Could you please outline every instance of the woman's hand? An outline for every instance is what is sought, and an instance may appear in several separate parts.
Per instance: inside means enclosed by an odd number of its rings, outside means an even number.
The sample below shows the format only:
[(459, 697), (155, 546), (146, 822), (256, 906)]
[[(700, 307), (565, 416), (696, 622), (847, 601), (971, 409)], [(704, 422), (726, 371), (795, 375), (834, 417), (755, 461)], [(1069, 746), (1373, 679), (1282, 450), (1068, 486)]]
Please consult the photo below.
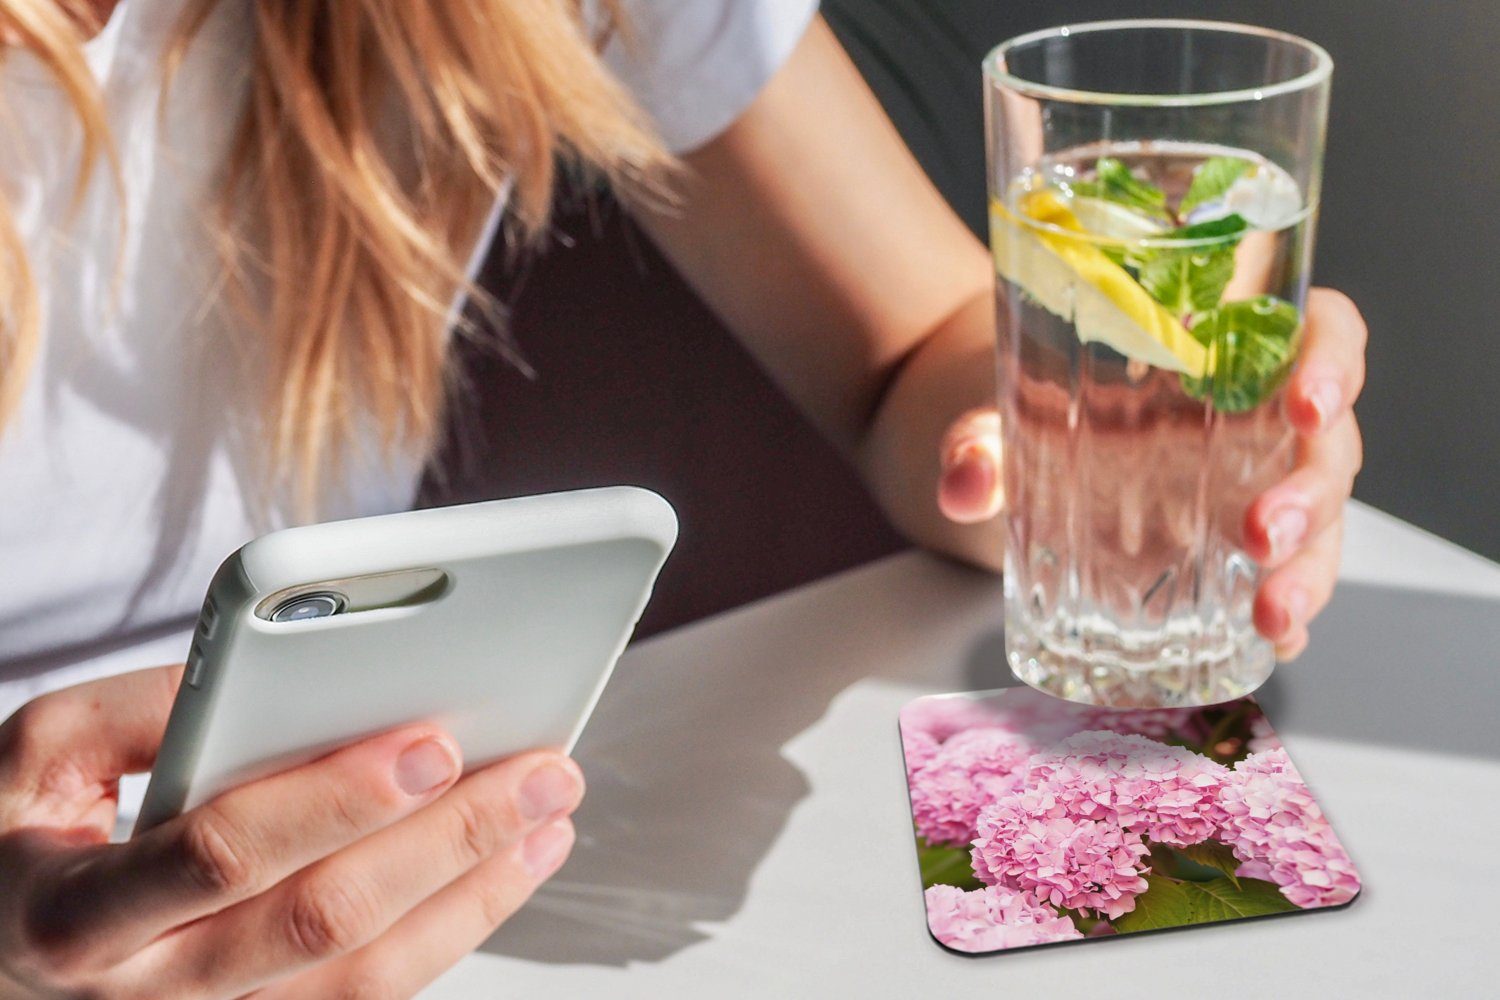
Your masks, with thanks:
[[(1299, 437), (1295, 471), (1250, 504), (1242, 531), (1247, 552), (1269, 570), (1257, 593), (1253, 614), (1258, 631), (1276, 644), (1279, 657), (1292, 659), (1307, 646), (1307, 623), (1327, 604), (1337, 579), (1343, 530), (1343, 509), (1362, 461), (1361, 437), (1352, 407), (1363, 385), (1366, 326), (1354, 304), (1340, 292), (1314, 288), (1308, 299), (1306, 345), (1286, 392), (1286, 413)], [(993, 408), (971, 410), (952, 424), (942, 444), (938, 505), (945, 515), (957, 523), (976, 523), (995, 517), (1003, 503), (1000, 473), (999, 418)]]
[(365, 740), (307, 765), (239, 787), (122, 845), (107, 843), (115, 815), (118, 777), (151, 767), (182, 668), (159, 668), (81, 685), (33, 700), (0, 726), (0, 996), (204, 997), (352, 995), (371, 985), (382, 996), (410, 996), (480, 943), (562, 864), (574, 843), (570, 816), (583, 794), (582, 776), (570, 759), (545, 751), (521, 755), (463, 777), (457, 745), (436, 726), (412, 725)]
[(1299, 436), (1296, 466), (1290, 476), (1258, 497), (1248, 510), (1243, 530), (1249, 554), (1271, 570), (1257, 592), (1254, 613), (1257, 629), (1276, 644), (1279, 657), (1289, 660), (1302, 652), (1308, 641), (1307, 623), (1327, 605), (1338, 577), (1344, 522), (1344, 505), (1363, 460), (1362, 439), (1352, 407), (1363, 386), (1367, 328), (1356, 306), (1339, 291), (1314, 288), (1308, 299), (1306, 346), (1286, 393), (1286, 412)]

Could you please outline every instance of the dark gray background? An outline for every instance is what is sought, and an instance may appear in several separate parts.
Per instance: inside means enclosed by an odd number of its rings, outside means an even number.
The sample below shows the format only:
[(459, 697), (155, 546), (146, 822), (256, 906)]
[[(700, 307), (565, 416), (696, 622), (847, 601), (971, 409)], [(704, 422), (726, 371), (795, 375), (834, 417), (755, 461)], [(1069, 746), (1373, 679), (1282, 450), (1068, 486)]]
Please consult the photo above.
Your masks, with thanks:
[(1500, 360), (1496, 345), (1500, 298), (1500, 169), (1500, 4), (1490, 0), (1240, 0), (1234, 3), (1205, 0), (825, 0), (824, 11), (930, 174), (976, 232), (982, 232), (984, 207), (980, 58), (990, 47), (1013, 34), (1062, 23), (1135, 16), (1204, 17), (1260, 24), (1295, 32), (1325, 45), (1336, 64), (1316, 271), (1317, 282), (1343, 288), (1361, 305), (1371, 328), (1368, 383), (1358, 409), (1366, 440), (1366, 462), (1355, 496), (1489, 556), (1500, 559), (1500, 449)]

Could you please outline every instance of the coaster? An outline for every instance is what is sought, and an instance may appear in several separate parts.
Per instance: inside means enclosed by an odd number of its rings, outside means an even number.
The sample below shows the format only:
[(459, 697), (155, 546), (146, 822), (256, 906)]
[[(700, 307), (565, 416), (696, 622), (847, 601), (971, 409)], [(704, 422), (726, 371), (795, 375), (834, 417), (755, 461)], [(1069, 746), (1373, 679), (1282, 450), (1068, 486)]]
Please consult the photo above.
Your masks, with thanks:
[(1023, 686), (994, 692), (921, 697), (901, 709), (900, 724), (929, 929), (940, 945), (972, 954), (1347, 905), (1360, 892), (1360, 876), (1253, 697), (1199, 709), (1116, 710), (1068, 703)]

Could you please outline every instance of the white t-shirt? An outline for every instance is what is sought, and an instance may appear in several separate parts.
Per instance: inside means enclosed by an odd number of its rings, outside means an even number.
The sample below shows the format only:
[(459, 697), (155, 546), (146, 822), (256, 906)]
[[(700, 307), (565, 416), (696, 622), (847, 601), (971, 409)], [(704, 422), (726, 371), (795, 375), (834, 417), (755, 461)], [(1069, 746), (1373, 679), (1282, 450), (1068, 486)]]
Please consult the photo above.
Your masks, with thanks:
[[(290, 520), (285, 509), (258, 510), (253, 453), (241, 438), (245, 416), (257, 405), (224, 361), (231, 320), (214, 302), (216, 262), (204, 220), (246, 85), (252, 26), (246, 4), (222, 1), (190, 49), (159, 117), (161, 54), (184, 0), (123, 0), (102, 33), (86, 46), (120, 153), (125, 191), (123, 244), (119, 203), (106, 170), (97, 170), (80, 210), (68, 220), (80, 135), (68, 101), (36, 58), (13, 50), (0, 68), (0, 183), (26, 243), (43, 309), (41, 348), (18, 413), (0, 433), (0, 720), (29, 696), (86, 675), (177, 659), (182, 651), (161, 658), (162, 644), (134, 657), (95, 658), (112, 647), (132, 647), (154, 635), (174, 635), (192, 619), (217, 563), (247, 540)], [(817, 0), (631, 0), (634, 46), (611, 43), (608, 59), (676, 152), (691, 150), (717, 135), (745, 108), (803, 35)], [(414, 457), (391, 466), (373, 457), (349, 469), (324, 518), (388, 512), (410, 506), (422, 462)]]

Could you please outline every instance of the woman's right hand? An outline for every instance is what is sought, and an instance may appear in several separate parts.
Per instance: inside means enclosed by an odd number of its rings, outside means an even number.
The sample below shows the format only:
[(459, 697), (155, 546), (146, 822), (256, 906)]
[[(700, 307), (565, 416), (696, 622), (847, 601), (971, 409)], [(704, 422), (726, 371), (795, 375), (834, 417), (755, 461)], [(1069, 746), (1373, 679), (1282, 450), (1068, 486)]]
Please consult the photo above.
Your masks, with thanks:
[(153, 762), (181, 673), (178, 667), (143, 671), (73, 687), (35, 699), (0, 726), (0, 997), (179, 997), (411, 995), (479, 944), (563, 863), (573, 843), (570, 815), (583, 795), (582, 776), (573, 761), (552, 752), (525, 753), (459, 779), (462, 764), (454, 740), (430, 724), (410, 726), (365, 740), (309, 764), (243, 786), (123, 844), (110, 844), (119, 776), (148, 769)]

